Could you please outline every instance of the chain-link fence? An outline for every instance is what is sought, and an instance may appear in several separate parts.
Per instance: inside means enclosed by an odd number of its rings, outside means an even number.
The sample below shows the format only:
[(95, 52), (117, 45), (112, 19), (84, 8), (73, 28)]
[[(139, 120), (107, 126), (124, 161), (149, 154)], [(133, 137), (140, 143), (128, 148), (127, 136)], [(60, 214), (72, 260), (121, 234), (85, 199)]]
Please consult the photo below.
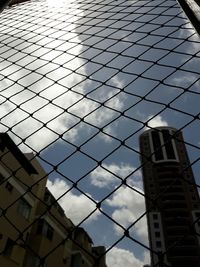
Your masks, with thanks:
[[(172, 126), (184, 133), (185, 141), (196, 180), (197, 188), (199, 183), (199, 108), (200, 40), (176, 0), (163, 1), (159, 0), (150, 1), (144, 0), (79, 0), (34, 0), (11, 6), (0, 14), (0, 83), (1, 103), (0, 112), (1, 124), (0, 128), (3, 134), (1, 138), (1, 225), (0, 242), (2, 266), (74, 266), (105, 266), (102, 258), (106, 256), (107, 266), (141, 266), (150, 262), (149, 253), (152, 249), (148, 239), (146, 218), (145, 199), (149, 197), (143, 190), (139, 144), (139, 136), (145, 130), (160, 126)], [(168, 248), (160, 254), (157, 266), (169, 266), (161, 260)], [(105, 250), (101, 247), (91, 246), (92, 239), (95, 245), (105, 246)], [(18, 148), (25, 153), (25, 158)]]

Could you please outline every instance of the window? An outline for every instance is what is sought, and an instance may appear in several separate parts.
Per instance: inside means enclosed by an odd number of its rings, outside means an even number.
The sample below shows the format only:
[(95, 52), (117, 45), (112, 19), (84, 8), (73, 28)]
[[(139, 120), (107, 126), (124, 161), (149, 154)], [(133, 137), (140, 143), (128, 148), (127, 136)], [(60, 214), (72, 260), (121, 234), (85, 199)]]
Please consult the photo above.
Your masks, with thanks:
[(157, 248), (161, 248), (162, 244), (161, 245), (161, 241), (156, 241), (156, 246)]
[(59, 205), (58, 208), (57, 208), (59, 213), (63, 218), (64, 215), (64, 211)]
[(47, 265), (40, 264), (40, 258), (32, 254), (29, 254), (27, 258), (26, 265), (24, 266), (29, 267), (42, 267)]
[(155, 233), (155, 237), (158, 238), (160, 238), (160, 232), (156, 231)]
[(153, 153), (153, 158), (155, 161), (168, 160), (177, 160), (176, 149), (175, 142), (173, 138), (170, 130), (168, 130), (164, 129), (166, 130), (156, 131), (155, 130), (151, 132), (152, 148), (154, 155)]
[(8, 181), (5, 186), (6, 189), (10, 192), (12, 192), (13, 188), (13, 187)]
[(160, 139), (159, 132), (155, 131), (152, 131), (152, 137), (153, 145), (155, 156), (156, 161), (161, 160), (163, 160), (164, 159), (162, 150), (161, 143)]
[(44, 201), (49, 204), (51, 204), (52, 201), (50, 193), (47, 191), (46, 190), (44, 197)]
[(80, 265), (80, 264), (82, 261), (82, 255), (79, 253), (75, 253), (77, 254), (73, 254), (71, 258), (71, 267), (81, 266)]
[(0, 183), (4, 180), (4, 176), (0, 173)]
[(4, 249), (4, 253), (3, 251), (4, 255), (5, 255), (9, 257), (11, 256), (13, 249), (15, 243), (14, 242), (12, 239), (8, 238)]
[(18, 210), (19, 214), (21, 214), (24, 218), (29, 219), (29, 218), (31, 211), (31, 207), (30, 205), (25, 199), (21, 198), (19, 199)]
[(168, 160), (169, 159), (176, 159), (173, 146), (172, 144), (172, 140), (171, 140), (172, 138), (168, 130), (162, 130), (163, 137), (165, 145), (166, 152)]
[(41, 219), (38, 221), (37, 234), (41, 234), (47, 238), (47, 239), (52, 240), (53, 238), (54, 229), (43, 219)]
[(153, 214), (153, 219), (156, 220), (158, 219), (158, 214)]
[(157, 223), (154, 223), (154, 228), (159, 228), (159, 223), (155, 222)]

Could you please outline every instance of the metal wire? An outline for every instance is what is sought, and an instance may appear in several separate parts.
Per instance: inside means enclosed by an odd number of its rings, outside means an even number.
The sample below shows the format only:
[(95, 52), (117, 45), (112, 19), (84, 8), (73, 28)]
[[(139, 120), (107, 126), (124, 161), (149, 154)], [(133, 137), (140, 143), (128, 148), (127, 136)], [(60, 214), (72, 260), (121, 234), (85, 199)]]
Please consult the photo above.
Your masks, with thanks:
[[(53, 204), (62, 203), (62, 199), (76, 191), (76, 196), (82, 196), (93, 205), (93, 209), (70, 230), (66, 240), (70, 239), (88, 254), (88, 251), (73, 239), (72, 235), (76, 228), (83, 225), (87, 229), (87, 223), (95, 214), (99, 213), (99, 222), (103, 218), (112, 229), (114, 234), (117, 228), (118, 235), (106, 241), (106, 257), (116, 247), (127, 247), (132, 253), (136, 251), (149, 253), (151, 249), (138, 233), (138, 223), (145, 219), (148, 210), (143, 209), (137, 214), (135, 219), (127, 224), (113, 216), (114, 212), (111, 208), (115, 204), (108, 205), (121, 190), (130, 190), (133, 194), (142, 197), (142, 204), (145, 198), (150, 198), (142, 189), (141, 176), (137, 179), (142, 166), (139, 161), (138, 136), (146, 129), (169, 124), (184, 132), (186, 136), (186, 144), (191, 156), (191, 165), (197, 175), (199, 168), (199, 142), (198, 138), (199, 124), (199, 75), (200, 41), (191, 25), (176, 1), (148, 0), (116, 0), (66, 1), (34, 0), (14, 5), (4, 10), (0, 18), (0, 60), (1, 132), (7, 132), (23, 152), (33, 151), (47, 173), (40, 180), (44, 180), (48, 175), (52, 182), (58, 177), (68, 185), (64, 193), (57, 197)], [(2, 210), (1, 216), (19, 235), (15, 242), (21, 240), (28, 249), (32, 250), (23, 238), (23, 234), (48, 212), (60, 224), (48, 205), (34, 193), (34, 187), (37, 183), (30, 185), (23, 183), (26, 192)], [(25, 194), (30, 194), (46, 206), (46, 210), (37, 217), (23, 230), (16, 227), (14, 217), (12, 221), (7, 213)], [(97, 180), (98, 169), (112, 179), (105, 187), (105, 191), (91, 180), (93, 175)], [(63, 245), (64, 240), (51, 249), (43, 258), (38, 254), (40, 267), (58, 247)], [(0, 183), (2, 188), (13, 176), (19, 180), (15, 172)], [(124, 166), (131, 166), (129, 172), (122, 175)], [(152, 201), (154, 203), (162, 195), (161, 191)], [(174, 184), (170, 184), (164, 190), (168, 189)], [(115, 205), (117, 210), (123, 207)], [(99, 239), (92, 234), (95, 241)], [(198, 179), (195, 186), (199, 187)], [(10, 166), (4, 166), (11, 170)], [(63, 230), (67, 226), (62, 225)]]

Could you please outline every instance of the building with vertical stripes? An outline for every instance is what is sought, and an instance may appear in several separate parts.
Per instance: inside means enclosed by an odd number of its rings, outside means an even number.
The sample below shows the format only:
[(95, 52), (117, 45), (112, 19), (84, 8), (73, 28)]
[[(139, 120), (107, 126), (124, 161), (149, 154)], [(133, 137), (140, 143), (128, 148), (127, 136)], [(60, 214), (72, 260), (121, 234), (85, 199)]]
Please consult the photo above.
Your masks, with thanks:
[(143, 178), (147, 215), (149, 239), (151, 252), (151, 266), (190, 267), (200, 267), (200, 201), (198, 192), (193, 173), (191, 168), (182, 133), (174, 128), (168, 127), (159, 127), (148, 130), (141, 134), (140, 139), (140, 147)]

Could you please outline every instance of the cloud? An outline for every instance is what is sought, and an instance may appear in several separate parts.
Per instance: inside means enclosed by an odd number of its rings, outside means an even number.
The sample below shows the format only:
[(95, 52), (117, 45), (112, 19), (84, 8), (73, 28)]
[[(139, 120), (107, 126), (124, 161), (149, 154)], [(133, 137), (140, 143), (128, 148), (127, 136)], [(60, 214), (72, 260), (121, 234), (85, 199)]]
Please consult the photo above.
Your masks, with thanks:
[(115, 85), (117, 88), (122, 89), (124, 87), (124, 83), (122, 79), (121, 81), (118, 76), (115, 75), (110, 81), (114, 84), (112, 85)]
[[(142, 215), (145, 211), (144, 197), (143, 196), (127, 186), (121, 186), (112, 196), (109, 200), (108, 198), (105, 203), (109, 206), (115, 208), (111, 215), (113, 219), (125, 228), (129, 227), (136, 220)], [(143, 193), (142, 188), (141, 176), (141, 172), (137, 171), (131, 175), (130, 174), (135, 171), (134, 167), (128, 164), (122, 163), (118, 165), (114, 163), (109, 165), (107, 164), (103, 164), (102, 167), (98, 167), (92, 172), (90, 176), (91, 182), (94, 186), (101, 188), (109, 187), (113, 187), (121, 182), (115, 175), (119, 176), (123, 179), (130, 175), (130, 176), (127, 180), (128, 185), (140, 192)], [(146, 218), (145, 216), (135, 224), (134, 228), (134, 232), (143, 242), (148, 243), (147, 232), (147, 225)], [(117, 235), (123, 234), (123, 229), (116, 224), (113, 225), (113, 226)]]
[(151, 260), (150, 259), (150, 251), (145, 251), (143, 255), (144, 261), (143, 259), (144, 263), (144, 264), (148, 264), (151, 265), (149, 264)]
[[(116, 76), (115, 76), (110, 79), (108, 84), (113, 86), (116, 88), (110, 87), (100, 88), (100, 90), (97, 90), (96, 94), (93, 95), (94, 99), (103, 104), (101, 107), (93, 112), (88, 116), (87, 115), (86, 121), (93, 123), (99, 127), (102, 127), (108, 123), (111, 119), (112, 118), (119, 115), (120, 114), (116, 111), (120, 111), (124, 106), (124, 101), (126, 98), (124, 94), (119, 92), (121, 91), (120, 90), (123, 86), (123, 81), (122, 81)], [(91, 106), (92, 102), (92, 100), (90, 104)]]
[(151, 128), (164, 126), (168, 126), (168, 122), (167, 121), (163, 119), (161, 115), (157, 115), (156, 117), (153, 117), (153, 115), (149, 115), (147, 119), (148, 122), (147, 125), (146, 129), (150, 128), (151, 126)]
[(123, 266), (130, 267), (141, 267), (146, 263), (135, 257), (134, 253), (133, 253), (128, 250), (115, 247), (114, 247), (106, 254), (106, 258), (107, 266), (110, 267), (116, 266), (119, 267), (125, 267)]
[[(112, 196), (112, 198), (106, 200), (107, 205), (108, 205), (115, 208), (114, 212), (112, 214), (112, 218), (126, 229), (128, 227), (133, 223), (145, 212), (145, 208), (144, 197), (132, 189), (128, 187), (120, 187)], [(133, 233), (137, 235), (140, 239), (144, 243), (148, 244), (147, 229), (146, 217), (145, 216), (137, 222), (134, 226), (134, 230)], [(115, 224), (114, 227), (117, 234), (119, 235), (123, 234), (123, 229)], [(136, 187), (134, 188), (142, 193), (141, 189)]]
[[(132, 189), (128, 187), (121, 186), (112, 196), (111, 198), (106, 200), (106, 204), (111, 207), (115, 209), (112, 213), (112, 218), (121, 225), (125, 228), (129, 227), (136, 220), (142, 215), (145, 211), (144, 197)], [(112, 163), (111, 165), (103, 164), (102, 167), (98, 167), (90, 174), (91, 184), (97, 187), (102, 188), (114, 186), (122, 182), (115, 175), (119, 176), (123, 179), (130, 175), (131, 173), (135, 171), (134, 167), (128, 164), (122, 163), (119, 165)], [(145, 216), (135, 224), (134, 228), (134, 232), (143, 242), (148, 243), (147, 232), (147, 225), (146, 218)], [(142, 188), (141, 175), (141, 171), (137, 171), (127, 179), (128, 186), (129, 185), (143, 194)], [(123, 234), (123, 229), (116, 224), (113, 225), (115, 230), (116, 234), (120, 235)]]
[[(1, 105), (0, 110), (2, 116), (5, 115), (1, 120), (1, 131), (12, 128), (12, 136), (16, 142), (21, 141), (16, 136), (25, 139), (26, 143), (33, 149), (37, 151), (47, 146), (57, 138), (59, 134), (65, 133), (71, 126), (79, 120), (74, 116), (64, 110), (69, 109), (74, 103), (75, 107), (71, 108), (71, 113), (76, 114), (80, 108), (85, 115), (94, 108), (94, 104), (88, 108), (88, 102), (79, 100), (83, 97), (75, 92), (69, 90), (74, 87), (82, 93), (84, 92), (84, 86), (89, 83), (84, 81), (85, 69), (83, 68), (77, 73), (72, 71), (79, 67), (85, 62), (77, 57), (81, 52), (82, 46), (78, 44), (79, 40), (78, 35), (69, 33), (69, 38), (73, 36), (73, 41), (78, 43), (71, 53), (74, 56), (64, 52), (68, 49), (75, 47), (73, 43), (67, 42), (61, 45), (59, 40), (53, 41), (56, 48), (60, 43), (59, 50), (48, 49), (54, 44), (49, 42), (50, 38), (49, 34), (41, 40), (44, 42), (44, 52), (42, 53), (42, 48), (32, 51), (31, 55), (24, 54), (26, 63), (22, 60), (18, 60), (18, 64), (22, 67), (17, 69), (15, 64), (3, 69), (2, 74), (6, 75), (10, 78), (3, 80), (1, 95), (4, 101)], [(73, 129), (68, 132), (68, 136), (73, 139), (77, 136), (77, 129)], [(42, 45), (40, 39), (39, 33), (35, 41), (38, 45)], [(21, 50), (26, 50), (26, 40), (24, 40)], [(21, 30), (14, 35), (20, 38)], [(71, 26), (66, 22), (66, 30)], [(63, 64), (65, 61), (65, 66), (62, 67), (57, 64)], [(10, 54), (16, 50), (10, 49)], [(47, 60), (52, 60), (48, 64)], [(26, 69), (23, 69), (24, 65), (26, 65)], [(72, 24), (74, 28), (76, 24)], [(12, 60), (15, 61), (15, 56)]]
[(109, 143), (111, 143), (113, 140), (112, 136), (116, 135), (115, 134), (115, 127), (119, 126), (118, 125), (118, 122), (115, 121), (112, 125), (105, 126), (107, 127), (103, 129), (103, 130), (99, 135), (100, 138), (104, 140), (104, 142)]
[[(79, 10), (79, 4), (73, 5), (73, 12), (65, 16), (65, 20), (59, 26), (57, 32), (45, 32), (45, 24), (42, 39), (40, 33), (34, 37), (35, 46), (30, 47), (30, 36), (24, 35), (20, 29), (15, 29), (15, 38), (20, 40), (22, 33), (24, 42), (20, 46), (20, 53), (16, 54), (16, 49), (9, 48), (9, 55), (0, 50), (3, 59), (5, 60), (1, 62), (1, 104), (0, 108), (1, 118), (0, 131), (8, 131), (13, 139), (18, 145), (23, 140), (25, 144), (19, 147), (25, 151), (29, 149), (39, 151), (51, 144), (60, 137), (59, 135), (71, 142), (80, 137), (79, 132), (82, 131), (86, 121), (87, 122), (99, 128), (109, 123), (118, 113), (112, 109), (120, 110), (123, 106), (124, 94), (117, 94), (124, 83), (116, 76), (111, 78), (109, 82), (116, 88), (109, 88), (109, 90), (103, 90), (103, 94), (102, 98), (106, 101), (105, 106), (91, 99), (84, 97), (87, 92), (88, 87), (92, 85), (92, 81), (88, 77), (92, 78), (93, 67), (91, 63), (86, 64), (86, 61), (78, 57), (82, 52), (83, 46), (76, 30), (76, 21), (85, 14)], [(21, 21), (21, 27), (26, 26), (26, 21)], [(8, 57), (13, 64), (6, 62)], [(101, 83), (101, 77), (95, 76)], [(48, 3), (50, 7), (53, 4), (50, 0)], [(79, 16), (75, 16), (78, 11)], [(61, 31), (64, 27), (65, 31)], [(40, 31), (43, 30), (41, 26)]]
[[(198, 90), (199, 86), (200, 82), (199, 83), (199, 78), (197, 74), (195, 76), (195, 74), (188, 71), (189, 72), (183, 71), (185, 72), (179, 73), (181, 74), (175, 75), (177, 76), (173, 78), (172, 81), (173, 86), (180, 86), (185, 88), (189, 88), (189, 90), (191, 86), (195, 86)], [(192, 63), (194, 64), (195, 59), (194, 61), (193, 59)]]
[[(72, 191), (67, 192), (59, 201), (60, 206), (61, 205), (64, 210), (67, 217), (71, 219), (74, 224), (78, 224), (79, 223), (84, 219), (93, 211), (97, 208), (94, 202), (84, 195), (83, 194), (79, 195), (74, 194)], [(56, 179), (53, 181), (48, 180), (47, 185), (48, 189), (49, 189), (56, 199), (58, 198), (67, 191), (68, 191), (70, 187), (69, 186), (64, 180), (58, 179)], [(88, 223), (98, 218), (100, 214), (100, 213), (97, 209), (86, 221), (86, 223)], [(87, 194), (88, 196), (92, 198), (91, 195)]]
[[(113, 163), (109, 165), (107, 164), (102, 164), (102, 167), (98, 167), (90, 174), (91, 184), (92, 184), (97, 187), (101, 188), (105, 187), (109, 187), (121, 182), (121, 180), (115, 176), (121, 177), (119, 178), (123, 179), (125, 178), (133, 172), (135, 171), (135, 168), (132, 166), (128, 164), (124, 163), (122, 163), (119, 165)], [(141, 177), (141, 175), (140, 171), (138, 171), (133, 174), (133, 176), (134, 178), (139, 177)], [(136, 180), (138, 179), (134, 179), (136, 184)]]
[[(199, 43), (199, 37), (191, 23), (189, 19), (188, 21), (187, 19), (188, 27), (190, 23), (190, 28), (184, 27), (183, 29), (179, 29), (179, 31), (177, 31), (178, 37), (178, 38), (185, 39), (189, 39), (190, 41), (191, 42), (187, 42), (187, 47), (183, 42), (183, 48), (185, 53), (194, 54), (198, 53), (199, 51), (199, 46), (198, 41)], [(186, 19), (188, 18), (185, 15)], [(196, 60), (195, 57), (194, 60)]]

